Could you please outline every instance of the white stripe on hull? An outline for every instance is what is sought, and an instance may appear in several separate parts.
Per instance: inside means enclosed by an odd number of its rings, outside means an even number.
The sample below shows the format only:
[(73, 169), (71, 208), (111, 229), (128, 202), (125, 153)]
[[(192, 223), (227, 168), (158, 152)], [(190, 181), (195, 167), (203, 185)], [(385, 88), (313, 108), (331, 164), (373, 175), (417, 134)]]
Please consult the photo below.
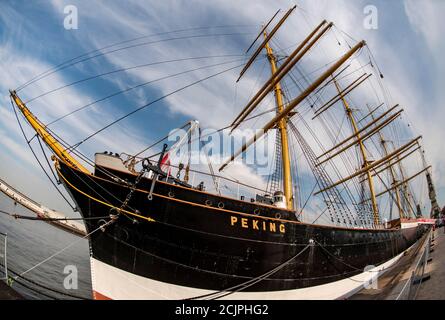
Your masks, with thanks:
[[(95, 298), (105, 298), (120, 300), (148, 300), (171, 299), (175, 300), (188, 299), (214, 293), (216, 291), (199, 289), (170, 284), (154, 280), (133, 274), (104, 263), (91, 257), (91, 267), (93, 287), (93, 291), (96, 293)], [(227, 296), (226, 299), (235, 300), (239, 299), (246, 300), (323, 300), (344, 299), (349, 297), (363, 288), (365, 284), (370, 282), (372, 278), (382, 274), (391, 266), (399, 260), (403, 253), (379, 266), (352, 277), (323, 285), (299, 289), (280, 291), (256, 292), (238, 292)]]

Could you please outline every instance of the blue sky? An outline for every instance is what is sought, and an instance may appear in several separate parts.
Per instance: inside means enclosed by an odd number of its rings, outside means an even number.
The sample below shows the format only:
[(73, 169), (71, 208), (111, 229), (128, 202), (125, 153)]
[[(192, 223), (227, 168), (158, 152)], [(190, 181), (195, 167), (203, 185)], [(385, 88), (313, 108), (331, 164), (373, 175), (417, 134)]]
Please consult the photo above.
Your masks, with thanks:
[[(174, 35), (190, 35), (221, 34), (213, 37), (159, 42), (155, 45), (146, 45), (94, 59), (50, 76), (20, 92), (25, 101), (41, 93), (100, 72), (156, 61), (200, 56), (237, 55), (242, 54), (262, 24), (278, 9), (286, 10), (295, 3), (304, 9), (297, 9), (277, 38), (284, 47), (298, 42), (324, 18), (333, 21), (337, 27), (356, 39), (366, 39), (385, 76), (385, 82), (395, 101), (400, 102), (406, 112), (404, 120), (412, 125), (413, 134), (422, 133), (429, 163), (431, 162), (440, 200), (445, 200), (444, 155), (441, 149), (442, 136), (445, 131), (440, 119), (444, 119), (445, 113), (442, 103), (445, 99), (443, 74), (445, 67), (441, 54), (445, 48), (440, 32), (445, 29), (441, 13), (445, 12), (445, 3), (440, 0), (375, 0), (242, 1), (73, 1), (16, 1), (0, 0), (0, 132), (2, 139), (0, 146), (0, 175), (12, 184), (48, 206), (67, 211), (66, 207), (53, 191), (41, 172), (23, 140), (9, 104), (8, 89), (15, 88), (27, 80), (65, 60), (109, 44), (155, 33), (204, 26), (237, 26), (228, 28), (214, 28), (182, 32)], [(236, 72), (232, 72), (162, 101), (113, 127), (85, 143), (80, 150), (92, 157), (95, 151), (134, 152), (191, 119), (198, 119), (202, 126), (217, 128), (226, 125), (248, 99), (257, 80), (252, 71), (236, 86)], [(137, 69), (73, 86), (32, 102), (29, 106), (43, 122), (47, 122), (75, 108), (129, 86), (200, 66), (234, 60), (238, 57), (219, 57)], [(223, 65), (154, 83), (106, 101), (55, 124), (54, 130), (73, 143), (132, 109), (199, 78), (227, 67)], [(363, 28), (364, 7), (370, 4), (378, 9), (379, 24), (377, 31)], [(63, 11), (66, 5), (75, 5), (78, 10), (78, 30), (65, 30), (63, 23), (66, 16)], [(153, 41), (170, 37), (165, 35), (139, 41)], [(256, 71), (260, 70), (262, 64), (258, 62)]]

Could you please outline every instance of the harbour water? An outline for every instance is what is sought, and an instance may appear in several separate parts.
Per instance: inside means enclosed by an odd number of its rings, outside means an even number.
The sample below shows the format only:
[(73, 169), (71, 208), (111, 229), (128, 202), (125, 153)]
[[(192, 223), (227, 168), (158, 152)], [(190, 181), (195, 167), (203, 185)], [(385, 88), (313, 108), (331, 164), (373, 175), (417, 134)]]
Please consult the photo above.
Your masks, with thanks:
[[(91, 295), (91, 284), (88, 241), (40, 221), (26, 220), (18, 220), (1, 213), (0, 218), (0, 232), (7, 233), (8, 237), (7, 255), (8, 269), (20, 274), (36, 265), (60, 250), (74, 243), (71, 247), (39, 266), (24, 275), (25, 278), (61, 292), (90, 299)], [(59, 299), (74, 299), (66, 295), (46, 290), (23, 279), (17, 279), (33, 289), (26, 288), (14, 281), (13, 287), (21, 294), (28, 299), (50, 299), (47, 295)], [(0, 210), (23, 215), (35, 216), (29, 210), (19, 205), (14, 205), (14, 201), (0, 193)], [(77, 289), (66, 289), (63, 284), (66, 277), (75, 275), (72, 270), (77, 270)], [(2, 247), (0, 253), (4, 253)], [(1, 273), (0, 278), (5, 276)], [(71, 284), (74, 282), (65, 281)], [(3, 266), (0, 270), (3, 271)]]

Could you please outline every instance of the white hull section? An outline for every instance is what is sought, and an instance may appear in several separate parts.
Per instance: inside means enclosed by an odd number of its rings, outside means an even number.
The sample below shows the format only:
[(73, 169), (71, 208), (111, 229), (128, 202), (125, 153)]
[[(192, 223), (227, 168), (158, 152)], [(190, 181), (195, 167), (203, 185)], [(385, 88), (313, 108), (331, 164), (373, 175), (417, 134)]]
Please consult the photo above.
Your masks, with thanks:
[[(111, 266), (91, 257), (91, 268), (94, 299), (101, 299), (130, 300), (151, 300), (168, 299), (177, 300), (188, 299), (214, 293), (216, 291), (198, 289), (165, 283), (136, 275)], [(239, 292), (225, 296), (225, 299), (235, 300), (324, 300), (345, 299), (362, 289), (374, 279), (386, 271), (402, 257), (403, 253), (383, 264), (367, 271), (349, 278), (318, 286), (300, 289), (281, 291), (257, 292)]]

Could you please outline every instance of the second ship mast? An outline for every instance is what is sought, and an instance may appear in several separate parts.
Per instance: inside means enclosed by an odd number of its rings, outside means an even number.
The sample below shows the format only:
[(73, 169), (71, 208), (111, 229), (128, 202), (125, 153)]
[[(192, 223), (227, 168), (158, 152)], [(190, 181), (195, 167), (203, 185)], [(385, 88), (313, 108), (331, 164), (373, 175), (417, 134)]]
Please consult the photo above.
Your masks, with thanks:
[[(288, 138), (287, 129), (287, 117), (285, 117), (277, 123), (277, 127), (279, 132), (276, 134), (280, 134), (281, 152), (282, 162), (283, 184), (283, 190), (286, 201), (286, 205), (287, 209), (292, 210), (293, 208), (293, 200), (291, 166), (290, 159)], [(284, 108), (283, 98), (281, 86), (279, 80), (274, 86), (275, 101), (278, 114), (282, 112)], [(267, 53), (268, 60), (270, 64), (272, 76), (276, 75), (277, 69), (277, 61), (273, 51), (268, 42), (264, 45)], [(267, 34), (264, 30), (264, 36), (266, 40)]]

